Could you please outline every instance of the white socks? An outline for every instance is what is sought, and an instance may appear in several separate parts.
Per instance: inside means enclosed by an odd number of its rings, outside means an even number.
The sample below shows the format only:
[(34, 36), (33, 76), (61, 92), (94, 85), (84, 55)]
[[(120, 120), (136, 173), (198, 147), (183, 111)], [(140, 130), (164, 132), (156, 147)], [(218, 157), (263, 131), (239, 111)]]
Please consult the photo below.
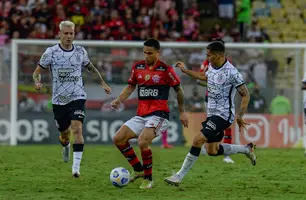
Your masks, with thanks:
[(80, 165), (82, 157), (83, 152), (73, 152), (73, 162), (72, 169), (72, 173), (79, 173), (80, 171)]
[(226, 144), (220, 144), (223, 146), (224, 152), (223, 154), (228, 155), (240, 153), (246, 154), (250, 153), (250, 148), (248, 146), (242, 145)]
[(178, 176), (179, 174), (180, 179), (184, 179), (183, 178), (192, 167), (198, 158), (198, 157), (193, 155), (190, 153), (188, 153), (185, 158), (185, 159), (181, 168), (177, 173)]
[(72, 173), (79, 173), (80, 171), (80, 165), (82, 157), (83, 152), (84, 144), (73, 144), (73, 158)]

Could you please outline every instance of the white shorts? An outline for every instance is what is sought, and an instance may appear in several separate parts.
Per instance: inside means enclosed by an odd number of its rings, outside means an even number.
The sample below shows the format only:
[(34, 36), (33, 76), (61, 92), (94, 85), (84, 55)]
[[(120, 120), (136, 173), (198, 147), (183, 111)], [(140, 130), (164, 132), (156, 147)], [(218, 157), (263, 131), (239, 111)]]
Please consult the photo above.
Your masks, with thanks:
[(125, 125), (131, 129), (137, 136), (139, 136), (143, 129), (146, 128), (155, 128), (155, 132), (156, 136), (158, 136), (168, 128), (169, 122), (167, 119), (160, 117), (152, 115), (153, 116), (144, 117), (136, 116), (132, 118), (123, 124)]

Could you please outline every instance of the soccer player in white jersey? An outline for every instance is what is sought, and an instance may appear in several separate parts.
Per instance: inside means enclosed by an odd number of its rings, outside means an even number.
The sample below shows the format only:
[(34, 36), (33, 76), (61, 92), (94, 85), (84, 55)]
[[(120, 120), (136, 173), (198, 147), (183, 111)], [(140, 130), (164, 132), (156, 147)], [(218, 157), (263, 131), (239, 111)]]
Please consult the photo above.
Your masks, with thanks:
[(71, 132), (74, 136), (72, 173), (73, 177), (78, 178), (80, 175), (80, 165), (82, 157), (84, 145), (84, 140), (82, 132), (82, 127), (85, 116), (85, 103), (87, 96), (83, 83), (82, 74), (83, 69), (87, 69), (88, 71), (97, 73), (101, 80), (101, 85), (107, 94), (111, 93), (111, 89), (104, 81), (98, 70), (93, 65), (88, 58), (87, 51), (82, 46), (74, 45), (73, 42), (75, 34), (74, 30), (75, 26), (73, 22), (67, 21), (62, 21), (59, 26), (60, 30), (59, 34), (60, 38), (60, 43), (46, 49), (39, 62), (33, 74), (33, 78), (36, 90), (41, 90), (43, 86), (41, 82), (41, 69), (50, 69), (52, 76), (52, 100), (54, 117), (56, 125), (60, 133), (59, 140), (63, 148), (62, 154), (64, 162), (68, 162), (70, 153), (70, 138)]
[(255, 148), (255, 144), (251, 143), (247, 145), (219, 144), (224, 135), (224, 130), (228, 128), (234, 121), (235, 117), (235, 112), (234, 99), (236, 91), (242, 96), (240, 110), (236, 117), (236, 120), (240, 129), (246, 128), (247, 123), (243, 120), (243, 116), (247, 109), (250, 97), (247, 88), (244, 83), (242, 76), (238, 71), (225, 57), (225, 49), (224, 44), (218, 41), (210, 43), (207, 47), (207, 57), (209, 61), (209, 67), (205, 74), (203, 73), (186, 69), (184, 63), (178, 62), (176, 66), (180, 68), (182, 72), (192, 77), (203, 81), (207, 81), (208, 94), (207, 115), (206, 121), (202, 122), (203, 128), (199, 134), (194, 138), (192, 146), (189, 153), (187, 155), (180, 170), (173, 175), (165, 179), (165, 182), (175, 185), (179, 185), (184, 177), (194, 164), (200, 155), (201, 148), (205, 143), (207, 154), (211, 156), (228, 155), (240, 153), (245, 154), (250, 159), (253, 166), (256, 164), (256, 156), (254, 152)]

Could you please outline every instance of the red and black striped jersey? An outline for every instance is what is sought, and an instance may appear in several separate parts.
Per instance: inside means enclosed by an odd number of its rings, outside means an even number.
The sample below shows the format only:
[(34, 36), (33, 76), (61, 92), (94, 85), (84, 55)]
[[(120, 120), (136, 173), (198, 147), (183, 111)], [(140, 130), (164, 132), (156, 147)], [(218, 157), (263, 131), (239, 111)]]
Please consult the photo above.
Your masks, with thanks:
[(159, 60), (154, 67), (147, 66), (144, 60), (137, 62), (133, 65), (131, 74), (128, 83), (134, 85), (138, 85), (138, 98), (139, 102), (137, 111), (137, 115), (142, 117), (151, 115), (155, 115), (166, 118), (169, 118), (169, 112), (168, 103), (169, 91), (170, 87), (174, 87), (179, 85), (180, 81), (178, 77), (174, 71), (172, 67)]

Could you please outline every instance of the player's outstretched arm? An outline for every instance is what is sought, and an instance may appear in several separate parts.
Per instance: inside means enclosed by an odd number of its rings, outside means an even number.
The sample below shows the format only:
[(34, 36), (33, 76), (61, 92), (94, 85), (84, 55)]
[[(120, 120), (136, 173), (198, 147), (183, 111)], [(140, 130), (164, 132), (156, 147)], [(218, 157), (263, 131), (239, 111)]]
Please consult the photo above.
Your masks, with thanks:
[(241, 101), (240, 110), (237, 116), (237, 122), (239, 127), (245, 129), (247, 124), (242, 118), (245, 113), (246, 113), (250, 99), (250, 95), (248, 89), (245, 84), (243, 84), (237, 88), (238, 92), (242, 98)]
[(33, 80), (35, 84), (35, 89), (39, 91), (40, 90), (42, 89), (41, 78), (41, 68), (38, 64), (34, 72), (33, 73), (32, 78), (33, 76)]
[(189, 70), (186, 68), (184, 63), (182, 62), (177, 62), (175, 66), (180, 68), (181, 71), (186, 74), (196, 79), (203, 81), (207, 81), (207, 78), (205, 74), (206, 73), (194, 71), (193, 70)]
[(94, 66), (91, 62), (90, 62), (87, 67), (87, 70), (90, 72), (96, 72), (98, 75), (100, 79), (101, 83), (101, 85), (107, 94), (110, 94), (111, 93), (111, 89), (104, 80), (100, 73)]
[(121, 93), (116, 99), (111, 102), (111, 107), (115, 109), (119, 109), (120, 105), (120, 103), (124, 102), (128, 97), (132, 94), (136, 87), (136, 85), (128, 84), (129, 85), (125, 87)]
[(177, 94), (177, 100), (179, 108), (180, 116), (180, 120), (184, 127), (188, 127), (188, 123), (189, 123), (186, 112), (185, 111), (185, 107), (184, 92), (181, 86), (179, 85), (175, 87), (174, 88)]

